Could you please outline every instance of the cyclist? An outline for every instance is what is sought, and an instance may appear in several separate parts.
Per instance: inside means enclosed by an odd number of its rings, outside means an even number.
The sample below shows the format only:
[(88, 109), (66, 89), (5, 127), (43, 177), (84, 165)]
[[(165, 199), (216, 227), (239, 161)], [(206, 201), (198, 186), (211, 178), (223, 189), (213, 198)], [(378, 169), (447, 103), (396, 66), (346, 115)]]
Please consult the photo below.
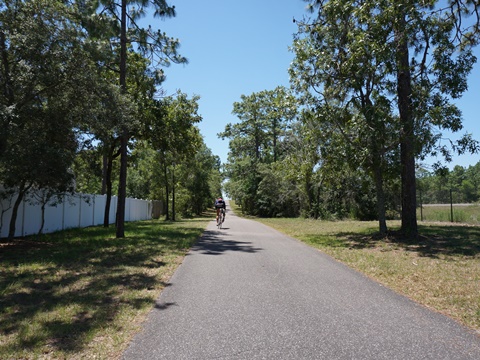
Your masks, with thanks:
[(222, 222), (223, 224), (225, 217), (225, 212), (226, 206), (225, 201), (221, 198), (223, 197), (220, 197), (215, 200), (216, 218), (217, 223), (218, 221), (219, 216), (222, 208), (223, 209), (224, 209), (223, 213), (223, 217)]

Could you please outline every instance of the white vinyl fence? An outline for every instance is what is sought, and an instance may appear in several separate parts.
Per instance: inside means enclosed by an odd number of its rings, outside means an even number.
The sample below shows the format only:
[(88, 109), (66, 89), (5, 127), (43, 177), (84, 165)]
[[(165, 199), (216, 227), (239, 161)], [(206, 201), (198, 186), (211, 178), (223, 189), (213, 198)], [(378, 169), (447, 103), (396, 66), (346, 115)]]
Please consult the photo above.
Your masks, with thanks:
[[(76, 195), (65, 195), (58, 204), (48, 204), (45, 208), (45, 217), (43, 233), (49, 233), (70, 228), (80, 228), (103, 224), (106, 199), (106, 195), (74, 194)], [(30, 194), (24, 199), (19, 207), (17, 216), (15, 237), (38, 234), (41, 226), (42, 218), (41, 204), (34, 200), (34, 196)], [(125, 221), (132, 221), (147, 220), (152, 218), (152, 201), (128, 198), (126, 200)], [(13, 206), (16, 196), (9, 199), (0, 199), (0, 227), (0, 237), (7, 237), (8, 233)], [(111, 201), (109, 221), (114, 224), (118, 198), (114, 196)]]

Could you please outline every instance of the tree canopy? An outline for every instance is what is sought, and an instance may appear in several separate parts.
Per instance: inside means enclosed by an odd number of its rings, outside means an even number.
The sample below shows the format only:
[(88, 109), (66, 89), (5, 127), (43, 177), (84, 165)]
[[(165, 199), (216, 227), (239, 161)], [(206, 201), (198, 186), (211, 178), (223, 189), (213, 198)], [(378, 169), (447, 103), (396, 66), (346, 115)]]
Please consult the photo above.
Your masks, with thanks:
[[(399, 167), (402, 181), (402, 230), (407, 237), (415, 237), (417, 233), (416, 216), (415, 157), (421, 158), (439, 150), (448, 157), (450, 150), (437, 143), (440, 131), (448, 129), (454, 132), (461, 130), (461, 111), (451, 102), (467, 89), (467, 78), (476, 60), (471, 51), (478, 35), (478, 19), (466, 26), (465, 18), (476, 12), (475, 3), (468, 1), (451, 2), (442, 7), (440, 2), (409, 1), (400, 3), (393, 1), (334, 0), (328, 1), (307, 1), (314, 16), (299, 21), (299, 31), (293, 45), (296, 57), (290, 71), (292, 82), (303, 103), (315, 113), (320, 126), (342, 142), (335, 145), (344, 149), (341, 158), (354, 166), (362, 166), (373, 178), (376, 185), (378, 212), (381, 233), (386, 233), (383, 184), (385, 173), (395, 173), (395, 167)], [(466, 135), (452, 148), (457, 151), (476, 150), (477, 142)], [(401, 162), (390, 161), (396, 158), (397, 152)]]
[[(234, 112), (240, 120), (237, 124), (228, 124), (220, 137), (230, 139), (229, 162), (226, 166), (229, 179), (228, 188), (230, 195), (238, 201), (245, 212), (266, 216), (286, 214), (279, 203), (288, 203), (289, 214), (319, 217), (353, 217), (379, 220), (379, 233), (387, 234), (386, 220), (400, 214), (403, 234), (408, 238), (415, 238), (418, 234), (416, 214), (417, 198), (416, 169), (426, 156), (442, 154), (448, 162), (452, 153), (474, 152), (478, 151), (478, 141), (466, 133), (449, 147), (439, 141), (444, 131), (458, 132), (462, 130), (462, 115), (455, 102), (467, 89), (468, 75), (477, 60), (471, 50), (478, 44), (479, 29), (478, 4), (473, 1), (424, 1), (306, 0), (310, 11), (301, 19), (293, 19), (299, 25), (291, 48), (295, 56), (289, 70), (298, 116), (282, 133), (279, 156), (272, 156), (268, 122), (260, 94), (242, 95), (242, 102), (234, 104)], [(473, 187), (465, 182), (465, 189)]]
[[(110, 196), (114, 194), (113, 185), (118, 184), (118, 194), (153, 196), (153, 192), (143, 191), (133, 186), (127, 191), (126, 167), (138, 168), (139, 163), (128, 164), (127, 158), (140, 161), (139, 153), (147, 144), (154, 145), (146, 157), (159, 166), (171, 165), (171, 158), (157, 158), (158, 144), (162, 144), (164, 153), (175, 153), (176, 166), (194, 167), (190, 160), (201, 153), (208, 159), (208, 153), (195, 125), (202, 119), (198, 114), (198, 96), (188, 100), (186, 94), (158, 99), (162, 97), (161, 83), (164, 79), (164, 68), (173, 63), (187, 63), (186, 58), (178, 53), (179, 41), (150, 26), (142, 28), (137, 21), (151, 11), (153, 16), (169, 18), (175, 15), (175, 8), (164, 1), (145, 2), (141, 1), (75, 1), (66, 3), (53, 0), (17, 0), (0, 3), (0, 181), (3, 196), (16, 196), (10, 221), (10, 238), (15, 232), (16, 211), (28, 190), (43, 189), (50, 196), (39, 201), (48, 202), (57, 195), (78, 190), (107, 192)], [(220, 180), (208, 171), (220, 172), (218, 165), (212, 160), (204, 160), (209, 187), (219, 187), (213, 183)], [(154, 118), (157, 123), (169, 124), (149, 132), (145, 131)], [(207, 201), (202, 197), (195, 206), (197, 212), (205, 208)], [(192, 184), (179, 188), (194, 191)], [(210, 195), (215, 190), (203, 190), (204, 196)], [(114, 180), (113, 171), (124, 176)], [(117, 154), (121, 154), (122, 162), (118, 162)], [(155, 182), (154, 176), (149, 176), (151, 183)], [(122, 236), (120, 227), (117, 236)]]
[[(317, 218), (341, 218), (378, 219), (380, 233), (387, 234), (386, 220), (400, 215), (403, 235), (411, 239), (418, 235), (416, 213), (418, 190), (422, 190), (422, 200), (442, 201), (446, 187), (456, 189), (460, 201), (478, 200), (478, 181), (475, 169), (454, 168), (451, 172), (436, 163), (431, 172), (418, 168), (428, 155), (443, 155), (448, 162), (454, 153), (476, 152), (479, 142), (466, 132), (458, 141), (440, 142), (443, 131), (462, 132), (462, 112), (454, 103), (467, 89), (468, 77), (477, 60), (472, 51), (479, 41), (479, 4), (472, 0), (429, 1), (359, 0), (306, 0), (311, 11), (302, 19), (295, 19), (298, 27), (291, 49), (295, 57), (289, 69), (291, 89), (283, 87), (240, 95), (232, 111), (239, 121), (226, 125), (219, 137), (230, 140), (228, 162), (224, 166), (205, 144), (197, 126), (200, 121), (199, 96), (178, 92), (170, 97), (161, 92), (166, 69), (172, 63), (188, 63), (179, 52), (179, 40), (139, 21), (148, 14), (168, 20), (175, 16), (175, 7), (166, 1), (108, 0), (97, 1), (15, 0), (0, 4), (0, 180), (5, 197), (17, 193), (10, 222), (10, 237), (15, 231), (15, 212), (30, 189), (46, 189), (40, 202), (54, 201), (56, 194), (76, 191), (96, 191), (120, 197), (117, 212), (117, 237), (123, 237), (123, 200), (127, 195), (164, 201), (165, 218), (173, 220), (178, 212), (186, 216), (201, 212), (222, 190), (222, 182), (227, 179), (225, 189), (245, 212), (261, 216), (307, 216)], [(109, 203), (107, 199), (104, 224), (109, 224)]]

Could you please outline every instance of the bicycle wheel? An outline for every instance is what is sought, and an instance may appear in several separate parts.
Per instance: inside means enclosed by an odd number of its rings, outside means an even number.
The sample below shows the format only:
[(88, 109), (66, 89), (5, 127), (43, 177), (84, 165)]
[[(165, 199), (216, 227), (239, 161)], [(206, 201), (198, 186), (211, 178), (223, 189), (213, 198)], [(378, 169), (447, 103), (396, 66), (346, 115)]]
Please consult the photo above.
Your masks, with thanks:
[(217, 225), (218, 229), (221, 229), (222, 227), (222, 214), (220, 213), (217, 220)]

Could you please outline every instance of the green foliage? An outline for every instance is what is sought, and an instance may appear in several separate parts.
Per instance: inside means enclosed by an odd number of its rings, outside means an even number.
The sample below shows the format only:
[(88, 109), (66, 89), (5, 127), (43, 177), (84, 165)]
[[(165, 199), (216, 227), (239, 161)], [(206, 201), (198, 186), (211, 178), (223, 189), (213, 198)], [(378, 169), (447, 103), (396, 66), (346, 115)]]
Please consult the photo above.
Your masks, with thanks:
[[(23, 182), (49, 186), (67, 179), (67, 172), (77, 145), (77, 136), (73, 128), (81, 123), (83, 110), (88, 112), (88, 106), (92, 98), (89, 91), (98, 79), (81, 43), (83, 36), (69, 14), (68, 9), (57, 2), (47, 1), (17, 2), (7, 4), (2, 10), (1, 51), (1, 87), (5, 90), (0, 97), (2, 108), (2, 137), (4, 141), (0, 155), (1, 180), (6, 186), (15, 187)], [(21, 32), (16, 30), (22, 28)]]
[[(19, 194), (19, 201), (29, 188), (45, 188), (51, 195), (74, 190), (73, 174), (71, 170), (72, 163), (81, 140), (80, 131), (85, 128), (86, 121), (95, 116), (97, 96), (104, 82), (98, 73), (87, 47), (86, 35), (76, 14), (69, 5), (57, 1), (45, 0), (6, 2), (0, 9), (0, 21), (2, 25), (0, 32), (0, 87), (5, 90), (0, 94), (1, 127), (0, 164), (0, 181), (5, 187), (15, 189)], [(14, 205), (10, 226), (10, 236), (14, 236), (15, 216), (19, 202)]]
[(478, 180), (480, 177), (480, 162), (475, 165), (466, 168), (457, 165), (451, 171), (447, 168), (437, 172), (431, 172), (423, 171), (418, 179), (419, 187), (417, 192), (418, 202), (424, 204), (449, 204), (450, 202), (457, 203), (477, 203), (480, 199), (480, 183)]
[[(196, 125), (202, 119), (198, 114), (198, 97), (189, 98), (179, 91), (177, 95), (157, 100), (159, 86), (164, 79), (163, 68), (173, 63), (187, 63), (186, 59), (178, 53), (179, 41), (150, 26), (142, 28), (139, 21), (151, 10), (154, 16), (162, 19), (175, 16), (175, 7), (164, 1), (127, 1), (128, 24), (127, 31), (127, 42), (120, 41), (122, 3), (113, 0), (69, 2), (65, 3), (52, 0), (39, 0), (27, 1), (17, 0), (0, 4), (0, 85), (3, 90), (0, 96), (0, 180), (6, 193), (15, 190), (22, 196), (29, 188), (44, 188), (49, 197), (67, 191), (114, 194), (113, 185), (120, 185), (118, 195), (124, 192), (129, 196), (170, 201), (173, 189), (178, 188), (183, 213), (199, 213), (209, 206), (214, 193), (221, 192), (220, 163), (205, 146)], [(114, 175), (119, 170), (123, 175), (127, 165), (130, 175), (124, 183)], [(128, 71), (123, 71), (123, 60), (128, 61)], [(194, 159), (202, 165), (197, 170)], [(116, 161), (121, 153), (122, 162)], [(15, 224), (14, 214), (10, 223)]]
[(220, 161), (218, 156), (214, 156), (209, 148), (203, 143), (194, 156), (186, 160), (179, 169), (179, 184), (184, 190), (184, 203), (179, 205), (179, 210), (183, 216), (199, 215), (204, 211), (212, 206), (212, 200), (221, 194), (222, 180), (222, 175), (220, 169)]
[(282, 166), (278, 163), (274, 163), (269, 165), (265, 164), (260, 167), (259, 172), (262, 179), (259, 184), (256, 199), (256, 205), (259, 216), (266, 217), (291, 217), (298, 216), (301, 208), (301, 201), (299, 197), (300, 193), (297, 188), (296, 184), (283, 176)]
[(439, 142), (443, 130), (458, 131), (462, 128), (460, 111), (453, 103), (467, 88), (467, 77), (476, 59), (472, 54), (470, 46), (478, 41), (478, 17), (469, 22), (463, 21), (479, 6), (469, 1), (441, 4), (437, 1), (428, 2), (412, 1), (408, 5), (388, 0), (371, 1), (349, 0), (307, 1), (314, 16), (298, 22), (299, 30), (292, 47), (296, 56), (290, 68), (291, 82), (301, 102), (311, 114), (301, 118), (319, 128), (317, 135), (323, 173), (331, 172), (330, 177), (339, 176), (337, 170), (346, 162), (351, 169), (361, 169), (372, 177), (375, 185), (381, 233), (386, 231), (385, 216), (388, 211), (389, 194), (384, 191), (402, 175), (402, 229), (412, 226), (411, 217), (403, 216), (415, 201), (411, 194), (415, 187), (414, 156), (422, 158), (429, 154), (443, 154), (448, 161), (452, 152), (477, 151), (478, 142), (467, 135), (452, 144), (451, 150)]
[[(223, 139), (230, 138), (229, 164), (225, 167), (229, 182), (227, 187), (229, 195), (242, 205), (242, 210), (250, 214), (255, 214), (266, 216), (295, 213), (295, 207), (288, 210), (283, 202), (289, 195), (279, 193), (281, 186), (276, 189), (273, 188), (275, 182), (278, 178), (278, 174), (272, 170), (276, 163), (285, 157), (284, 140), (287, 135), (287, 125), (296, 117), (296, 99), (283, 87), (278, 87), (271, 91), (266, 91), (241, 96), (241, 101), (233, 104), (233, 113), (237, 115), (240, 121), (235, 124), (227, 124), (224, 132), (217, 135)], [(283, 189), (288, 192), (288, 188)]]
[(76, 191), (81, 193), (90, 194), (100, 194), (102, 190), (101, 188), (102, 182), (102, 157), (100, 152), (101, 148), (93, 148), (89, 149), (84, 149), (78, 152), (74, 160), (73, 169), (75, 176)]
[(130, 175), (127, 186), (129, 196), (155, 199), (164, 201), (167, 218), (175, 219), (175, 214), (179, 213), (185, 216), (201, 213), (211, 206), (212, 199), (220, 193), (222, 179), (220, 171), (220, 161), (205, 145), (196, 124), (201, 121), (201, 117), (198, 113), (198, 96), (190, 98), (184, 93), (179, 92), (174, 96), (166, 97), (159, 101), (153, 102), (141, 132), (145, 140), (137, 142), (131, 158), (131, 164), (129, 168)]
[(146, 142), (138, 142), (131, 155), (129, 163), (130, 163), (128, 171), (129, 175), (127, 182), (127, 196), (140, 199), (158, 199), (152, 196), (152, 186), (154, 186), (154, 167), (158, 165), (156, 153)]

